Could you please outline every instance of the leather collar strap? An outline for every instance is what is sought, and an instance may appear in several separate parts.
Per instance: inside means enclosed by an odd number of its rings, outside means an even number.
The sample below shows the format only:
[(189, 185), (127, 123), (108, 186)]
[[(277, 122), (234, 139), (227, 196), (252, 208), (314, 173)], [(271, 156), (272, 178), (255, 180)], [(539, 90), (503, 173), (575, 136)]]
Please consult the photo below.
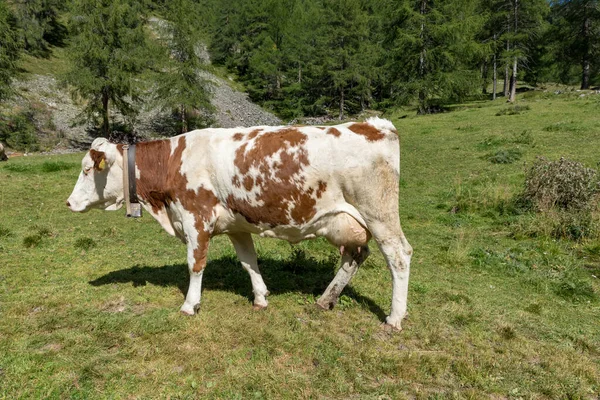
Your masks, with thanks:
[(123, 166), (123, 179), (124, 197), (126, 205), (126, 216), (136, 218), (141, 217), (141, 206), (138, 200), (136, 188), (135, 163), (135, 159), (136, 145), (123, 145), (123, 152), (124, 161)]

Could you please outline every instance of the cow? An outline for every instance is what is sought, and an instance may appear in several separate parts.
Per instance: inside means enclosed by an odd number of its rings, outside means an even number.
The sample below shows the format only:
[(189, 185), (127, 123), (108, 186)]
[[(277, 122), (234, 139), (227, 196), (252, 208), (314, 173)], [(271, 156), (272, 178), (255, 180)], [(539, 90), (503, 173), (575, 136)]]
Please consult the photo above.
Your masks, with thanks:
[(125, 157), (131, 158), (129, 147), (96, 138), (82, 161), (82, 171), (66, 204), (74, 213), (94, 209), (116, 210), (128, 202), (127, 195), (136, 197), (144, 210), (153, 216), (167, 232), (186, 244), (190, 283), (181, 312), (190, 315), (197, 313), (201, 298), (202, 275), (207, 262), (207, 253), (210, 237), (222, 234), (228, 235), (243, 267), (249, 274), (254, 295), (253, 307), (258, 310), (267, 307), (269, 293), (259, 270), (252, 235), (283, 239), (292, 243), (323, 236), (341, 252), (341, 267), (316, 304), (323, 309), (333, 309), (340, 294), (369, 254), (368, 241), (373, 238), (384, 256), (392, 277), (392, 309), (385, 323), (398, 331), (406, 314), (409, 272), (412, 249), (402, 230), (398, 210), (400, 149), (397, 131), (391, 121), (375, 117), (362, 122), (351, 122), (334, 126), (261, 126), (246, 128), (211, 128), (193, 131), (167, 139), (138, 143), (135, 147), (135, 178), (130, 174), (135, 184), (135, 193), (131, 193), (131, 185), (124, 183)]
[(8, 160), (8, 158), (6, 154), (5, 149), (2, 143), (0, 143), (0, 161), (4, 161)]

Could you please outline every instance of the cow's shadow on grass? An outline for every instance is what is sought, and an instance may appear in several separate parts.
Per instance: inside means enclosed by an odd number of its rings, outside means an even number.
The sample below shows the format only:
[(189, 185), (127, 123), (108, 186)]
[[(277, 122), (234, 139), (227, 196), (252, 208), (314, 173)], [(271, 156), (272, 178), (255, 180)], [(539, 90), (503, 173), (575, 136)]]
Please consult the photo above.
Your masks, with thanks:
[[(267, 287), (272, 295), (294, 292), (317, 296), (321, 295), (334, 276), (336, 268), (339, 262), (339, 257), (319, 260), (306, 256), (303, 251), (297, 250), (287, 259), (279, 260), (271, 258), (259, 257), (259, 266)], [(94, 286), (98, 286), (116, 283), (131, 283), (135, 286), (143, 286), (149, 283), (160, 286), (177, 286), (185, 297), (189, 281), (187, 264), (174, 264), (160, 267), (146, 266), (135, 266), (111, 272), (88, 283)], [(209, 261), (204, 273), (202, 289), (229, 291), (247, 297), (250, 303), (253, 299), (253, 295), (249, 275), (242, 267), (236, 256), (225, 256), (218, 259)], [(385, 320), (385, 314), (381, 307), (371, 299), (359, 293), (348, 285), (341, 294), (348, 296), (371, 311), (381, 320)]]

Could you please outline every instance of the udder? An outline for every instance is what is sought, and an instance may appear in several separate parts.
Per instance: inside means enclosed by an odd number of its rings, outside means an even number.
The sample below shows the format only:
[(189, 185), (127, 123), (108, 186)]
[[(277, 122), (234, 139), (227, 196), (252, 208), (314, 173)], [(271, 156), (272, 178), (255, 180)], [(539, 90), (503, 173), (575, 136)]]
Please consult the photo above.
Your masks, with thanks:
[(340, 213), (333, 216), (329, 217), (325, 227), (319, 232), (320, 236), (323, 236), (333, 245), (340, 248), (358, 248), (367, 245), (367, 244), (371, 237), (370, 232), (361, 225), (358, 221), (348, 214), (344, 213)]

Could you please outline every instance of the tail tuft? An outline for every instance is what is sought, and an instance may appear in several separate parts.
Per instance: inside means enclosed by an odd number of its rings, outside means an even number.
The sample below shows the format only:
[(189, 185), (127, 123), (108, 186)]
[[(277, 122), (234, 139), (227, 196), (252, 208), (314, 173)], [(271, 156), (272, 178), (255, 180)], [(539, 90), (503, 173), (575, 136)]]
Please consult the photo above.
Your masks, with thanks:
[(380, 117), (374, 116), (376, 117), (371, 117), (366, 120), (367, 121), (365, 122), (379, 130), (387, 131), (386, 130), (395, 134), (398, 132), (392, 123), (392, 122), (386, 119), (378, 118)]

